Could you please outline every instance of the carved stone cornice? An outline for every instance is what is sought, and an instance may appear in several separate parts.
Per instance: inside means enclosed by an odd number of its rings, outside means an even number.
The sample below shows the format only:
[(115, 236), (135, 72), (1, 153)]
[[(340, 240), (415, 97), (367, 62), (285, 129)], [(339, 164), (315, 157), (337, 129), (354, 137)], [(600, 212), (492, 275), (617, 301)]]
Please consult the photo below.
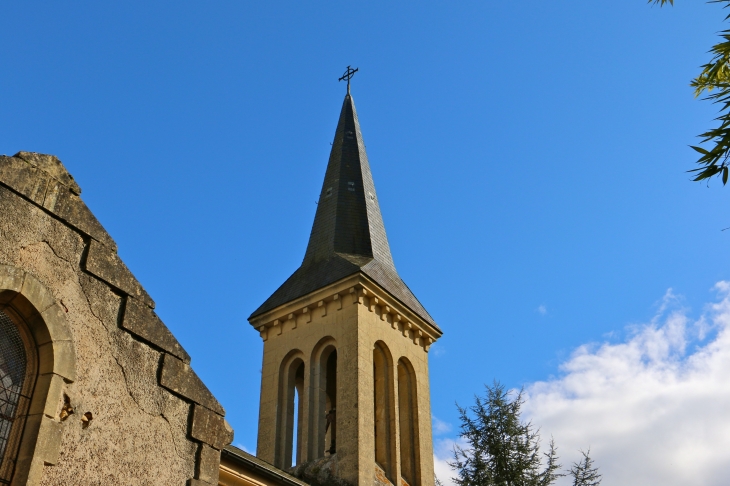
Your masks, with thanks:
[(248, 320), (265, 342), (272, 335), (281, 335), (284, 331), (286, 321), (294, 321), (286, 329), (296, 330), (299, 316), (305, 316), (304, 324), (311, 323), (313, 315), (318, 318), (327, 316), (329, 303), (335, 302), (335, 312), (348, 305), (361, 305), (369, 311), (374, 313), (395, 332), (412, 341), (414, 345), (421, 345), (425, 351), (443, 334), (440, 330), (432, 326), (409, 308), (387, 292), (373, 280), (363, 273), (358, 273), (296, 299)]

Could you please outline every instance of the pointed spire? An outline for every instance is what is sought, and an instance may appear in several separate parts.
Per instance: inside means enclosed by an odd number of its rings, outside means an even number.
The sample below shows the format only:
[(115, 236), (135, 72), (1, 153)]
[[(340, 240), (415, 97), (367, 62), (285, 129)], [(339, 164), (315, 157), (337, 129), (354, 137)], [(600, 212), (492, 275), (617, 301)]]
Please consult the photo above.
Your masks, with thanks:
[(307, 250), (305, 254), (303, 266), (326, 259), (338, 254), (348, 259), (377, 259), (395, 272), (395, 268), (392, 258), (364, 145), (356, 111), (352, 97), (349, 93), (344, 99), (319, 200)]
[(366, 274), (413, 311), (438, 329), (434, 321), (398, 275), (391, 254), (355, 107), (348, 85), (348, 90), (343, 103), (308, 244), (301, 267), (260, 307), (250, 317), (255, 317), (283, 304), (358, 272)]

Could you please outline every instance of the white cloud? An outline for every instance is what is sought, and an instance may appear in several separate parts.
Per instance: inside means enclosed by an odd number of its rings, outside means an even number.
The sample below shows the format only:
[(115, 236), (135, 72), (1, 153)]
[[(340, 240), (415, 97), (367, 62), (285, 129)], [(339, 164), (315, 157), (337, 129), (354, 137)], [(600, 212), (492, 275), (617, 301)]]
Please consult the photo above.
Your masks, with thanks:
[(548, 313), (547, 309), (545, 305), (542, 304), (535, 310), (542, 315), (546, 315)]
[(255, 455), (255, 450), (251, 449), (250, 449), (241, 443), (235, 443), (234, 446), (250, 454)]
[[(555, 439), (565, 468), (580, 457), (577, 449), (589, 449), (603, 476), (602, 486), (623, 485), (682, 485), (725, 486), (730, 476), (730, 282), (721, 282), (716, 285), (719, 299), (707, 307), (698, 319), (689, 318), (687, 309), (676, 308), (679, 300), (669, 289), (651, 322), (628, 327), (628, 337), (619, 343), (590, 344), (579, 347), (561, 367), (561, 377), (526, 385), (525, 417), (540, 427), (544, 443), (552, 435)], [(446, 439), (435, 442), (437, 475), (445, 481), (454, 474), (444, 462), (450, 458)], [(571, 484), (567, 477), (559, 485)]]
[(455, 443), (466, 450), (467, 444), (461, 439), (457, 439), (444, 438), (434, 440), (434, 468), (436, 477), (442, 482), (444, 486), (451, 486), (454, 484), (451, 478), (456, 475), (447, 462), (453, 460), (453, 450)]
[(434, 435), (441, 435), (446, 434), (452, 431), (452, 427), (450, 423), (445, 422), (432, 415), (432, 429)]
[(431, 345), (430, 349), (429, 354), (435, 356), (433, 357), (438, 357), (442, 356), (447, 353), (446, 352), (445, 348), (441, 344), (437, 343), (435, 343)]

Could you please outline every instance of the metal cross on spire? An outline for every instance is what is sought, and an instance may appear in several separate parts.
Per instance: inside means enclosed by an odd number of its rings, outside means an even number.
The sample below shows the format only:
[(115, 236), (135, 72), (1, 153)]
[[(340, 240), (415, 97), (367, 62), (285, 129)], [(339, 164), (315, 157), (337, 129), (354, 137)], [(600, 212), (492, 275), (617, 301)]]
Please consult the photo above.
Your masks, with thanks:
[(347, 80), (347, 91), (349, 94), (350, 90), (350, 80), (359, 69), (359, 68), (352, 69), (349, 65), (348, 66), (345, 72), (342, 77), (339, 78), (339, 81)]

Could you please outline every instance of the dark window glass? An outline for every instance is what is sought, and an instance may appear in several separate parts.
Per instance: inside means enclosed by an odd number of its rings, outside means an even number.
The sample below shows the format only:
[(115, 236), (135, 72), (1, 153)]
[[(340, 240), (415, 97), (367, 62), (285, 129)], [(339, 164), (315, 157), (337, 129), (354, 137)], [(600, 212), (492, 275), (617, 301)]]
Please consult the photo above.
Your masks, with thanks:
[[(25, 347), (17, 328), (7, 315), (0, 311), (0, 465), (4, 464), (5, 454), (13, 427), (14, 422), (17, 418), (19, 405), (27, 368), (27, 359)], [(3, 477), (2, 471), (0, 471), (0, 483), (4, 483), (8, 478)]]

